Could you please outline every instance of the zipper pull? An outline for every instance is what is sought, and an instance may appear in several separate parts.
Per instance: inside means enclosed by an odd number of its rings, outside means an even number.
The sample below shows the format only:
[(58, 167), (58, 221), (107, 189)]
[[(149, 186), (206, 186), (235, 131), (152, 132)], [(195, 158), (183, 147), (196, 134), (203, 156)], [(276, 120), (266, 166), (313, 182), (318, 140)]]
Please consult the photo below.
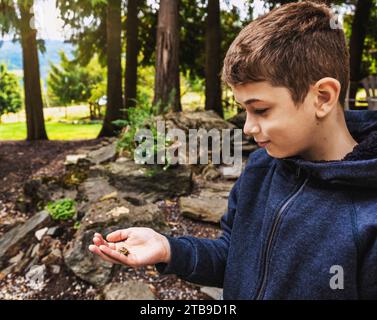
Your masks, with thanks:
[(300, 176), (301, 171), (301, 167), (298, 167), (296, 171), (296, 178), (299, 178)]

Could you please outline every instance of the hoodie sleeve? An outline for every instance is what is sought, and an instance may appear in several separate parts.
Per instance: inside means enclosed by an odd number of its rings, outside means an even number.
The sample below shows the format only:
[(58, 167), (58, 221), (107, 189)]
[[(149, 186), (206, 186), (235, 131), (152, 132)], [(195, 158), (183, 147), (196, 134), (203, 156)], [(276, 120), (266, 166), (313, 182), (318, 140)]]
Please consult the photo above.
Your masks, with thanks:
[(230, 241), (231, 234), (234, 217), (236, 210), (238, 193), (241, 176), (233, 187), (229, 195), (227, 212), (222, 217), (220, 223), (222, 233), (220, 237), (214, 240), (203, 238), (198, 238), (190, 236), (172, 237), (165, 234), (169, 242), (171, 249), (171, 260), (169, 264), (163, 263), (156, 264), (157, 271), (161, 274), (175, 274), (184, 280), (201, 285), (219, 287), (223, 286), (224, 275)]

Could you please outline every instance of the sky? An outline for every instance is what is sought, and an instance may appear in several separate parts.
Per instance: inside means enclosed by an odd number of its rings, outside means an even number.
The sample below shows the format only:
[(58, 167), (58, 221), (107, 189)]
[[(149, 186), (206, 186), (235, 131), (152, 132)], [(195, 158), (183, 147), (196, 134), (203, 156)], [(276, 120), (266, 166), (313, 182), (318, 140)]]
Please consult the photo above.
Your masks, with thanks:
[[(56, 0), (35, 0), (35, 24), (38, 30), (38, 37), (47, 40), (63, 40), (68, 38), (69, 30), (63, 28), (63, 21), (59, 17), (60, 14), (58, 9), (56, 7)], [(260, 0), (254, 0), (254, 18), (266, 12), (266, 10), (264, 7), (264, 1)], [(246, 13), (244, 1), (240, 0), (230, 0), (230, 3), (236, 5), (241, 11), (241, 18), (245, 17)], [(148, 0), (149, 4), (156, 6), (156, 0)], [(224, 1), (221, 1), (221, 7), (226, 8)], [(7, 36), (2, 39), (8, 40), (12, 37)]]

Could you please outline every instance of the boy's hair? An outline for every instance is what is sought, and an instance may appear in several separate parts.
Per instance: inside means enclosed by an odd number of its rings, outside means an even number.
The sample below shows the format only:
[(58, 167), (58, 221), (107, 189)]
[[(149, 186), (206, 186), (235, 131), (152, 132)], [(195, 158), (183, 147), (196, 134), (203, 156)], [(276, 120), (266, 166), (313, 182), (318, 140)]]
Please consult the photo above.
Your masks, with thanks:
[(341, 91), (339, 97), (340, 104), (344, 106), (349, 80), (349, 55), (344, 32), (341, 28), (333, 28), (337, 21), (330, 8), (323, 4), (308, 1), (297, 3), (290, 3), (279, 7), (253, 21), (241, 31), (230, 47), (225, 58), (222, 74), (222, 80), (229, 85), (233, 86), (252, 82), (267, 81), (274, 86), (283, 86), (290, 90), (293, 102), (297, 105), (303, 102), (312, 84), (325, 77), (331, 77), (337, 79), (341, 85)]

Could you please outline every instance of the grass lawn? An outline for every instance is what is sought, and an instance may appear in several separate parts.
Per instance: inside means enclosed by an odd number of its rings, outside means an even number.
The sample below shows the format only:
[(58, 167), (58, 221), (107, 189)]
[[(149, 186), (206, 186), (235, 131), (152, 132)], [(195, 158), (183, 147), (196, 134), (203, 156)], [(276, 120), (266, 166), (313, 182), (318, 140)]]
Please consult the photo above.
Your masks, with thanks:
[[(49, 140), (71, 140), (92, 139), (96, 138), (102, 126), (101, 124), (69, 124), (50, 122), (46, 122), (46, 128)], [(26, 123), (4, 123), (0, 125), (0, 140), (26, 140)]]

